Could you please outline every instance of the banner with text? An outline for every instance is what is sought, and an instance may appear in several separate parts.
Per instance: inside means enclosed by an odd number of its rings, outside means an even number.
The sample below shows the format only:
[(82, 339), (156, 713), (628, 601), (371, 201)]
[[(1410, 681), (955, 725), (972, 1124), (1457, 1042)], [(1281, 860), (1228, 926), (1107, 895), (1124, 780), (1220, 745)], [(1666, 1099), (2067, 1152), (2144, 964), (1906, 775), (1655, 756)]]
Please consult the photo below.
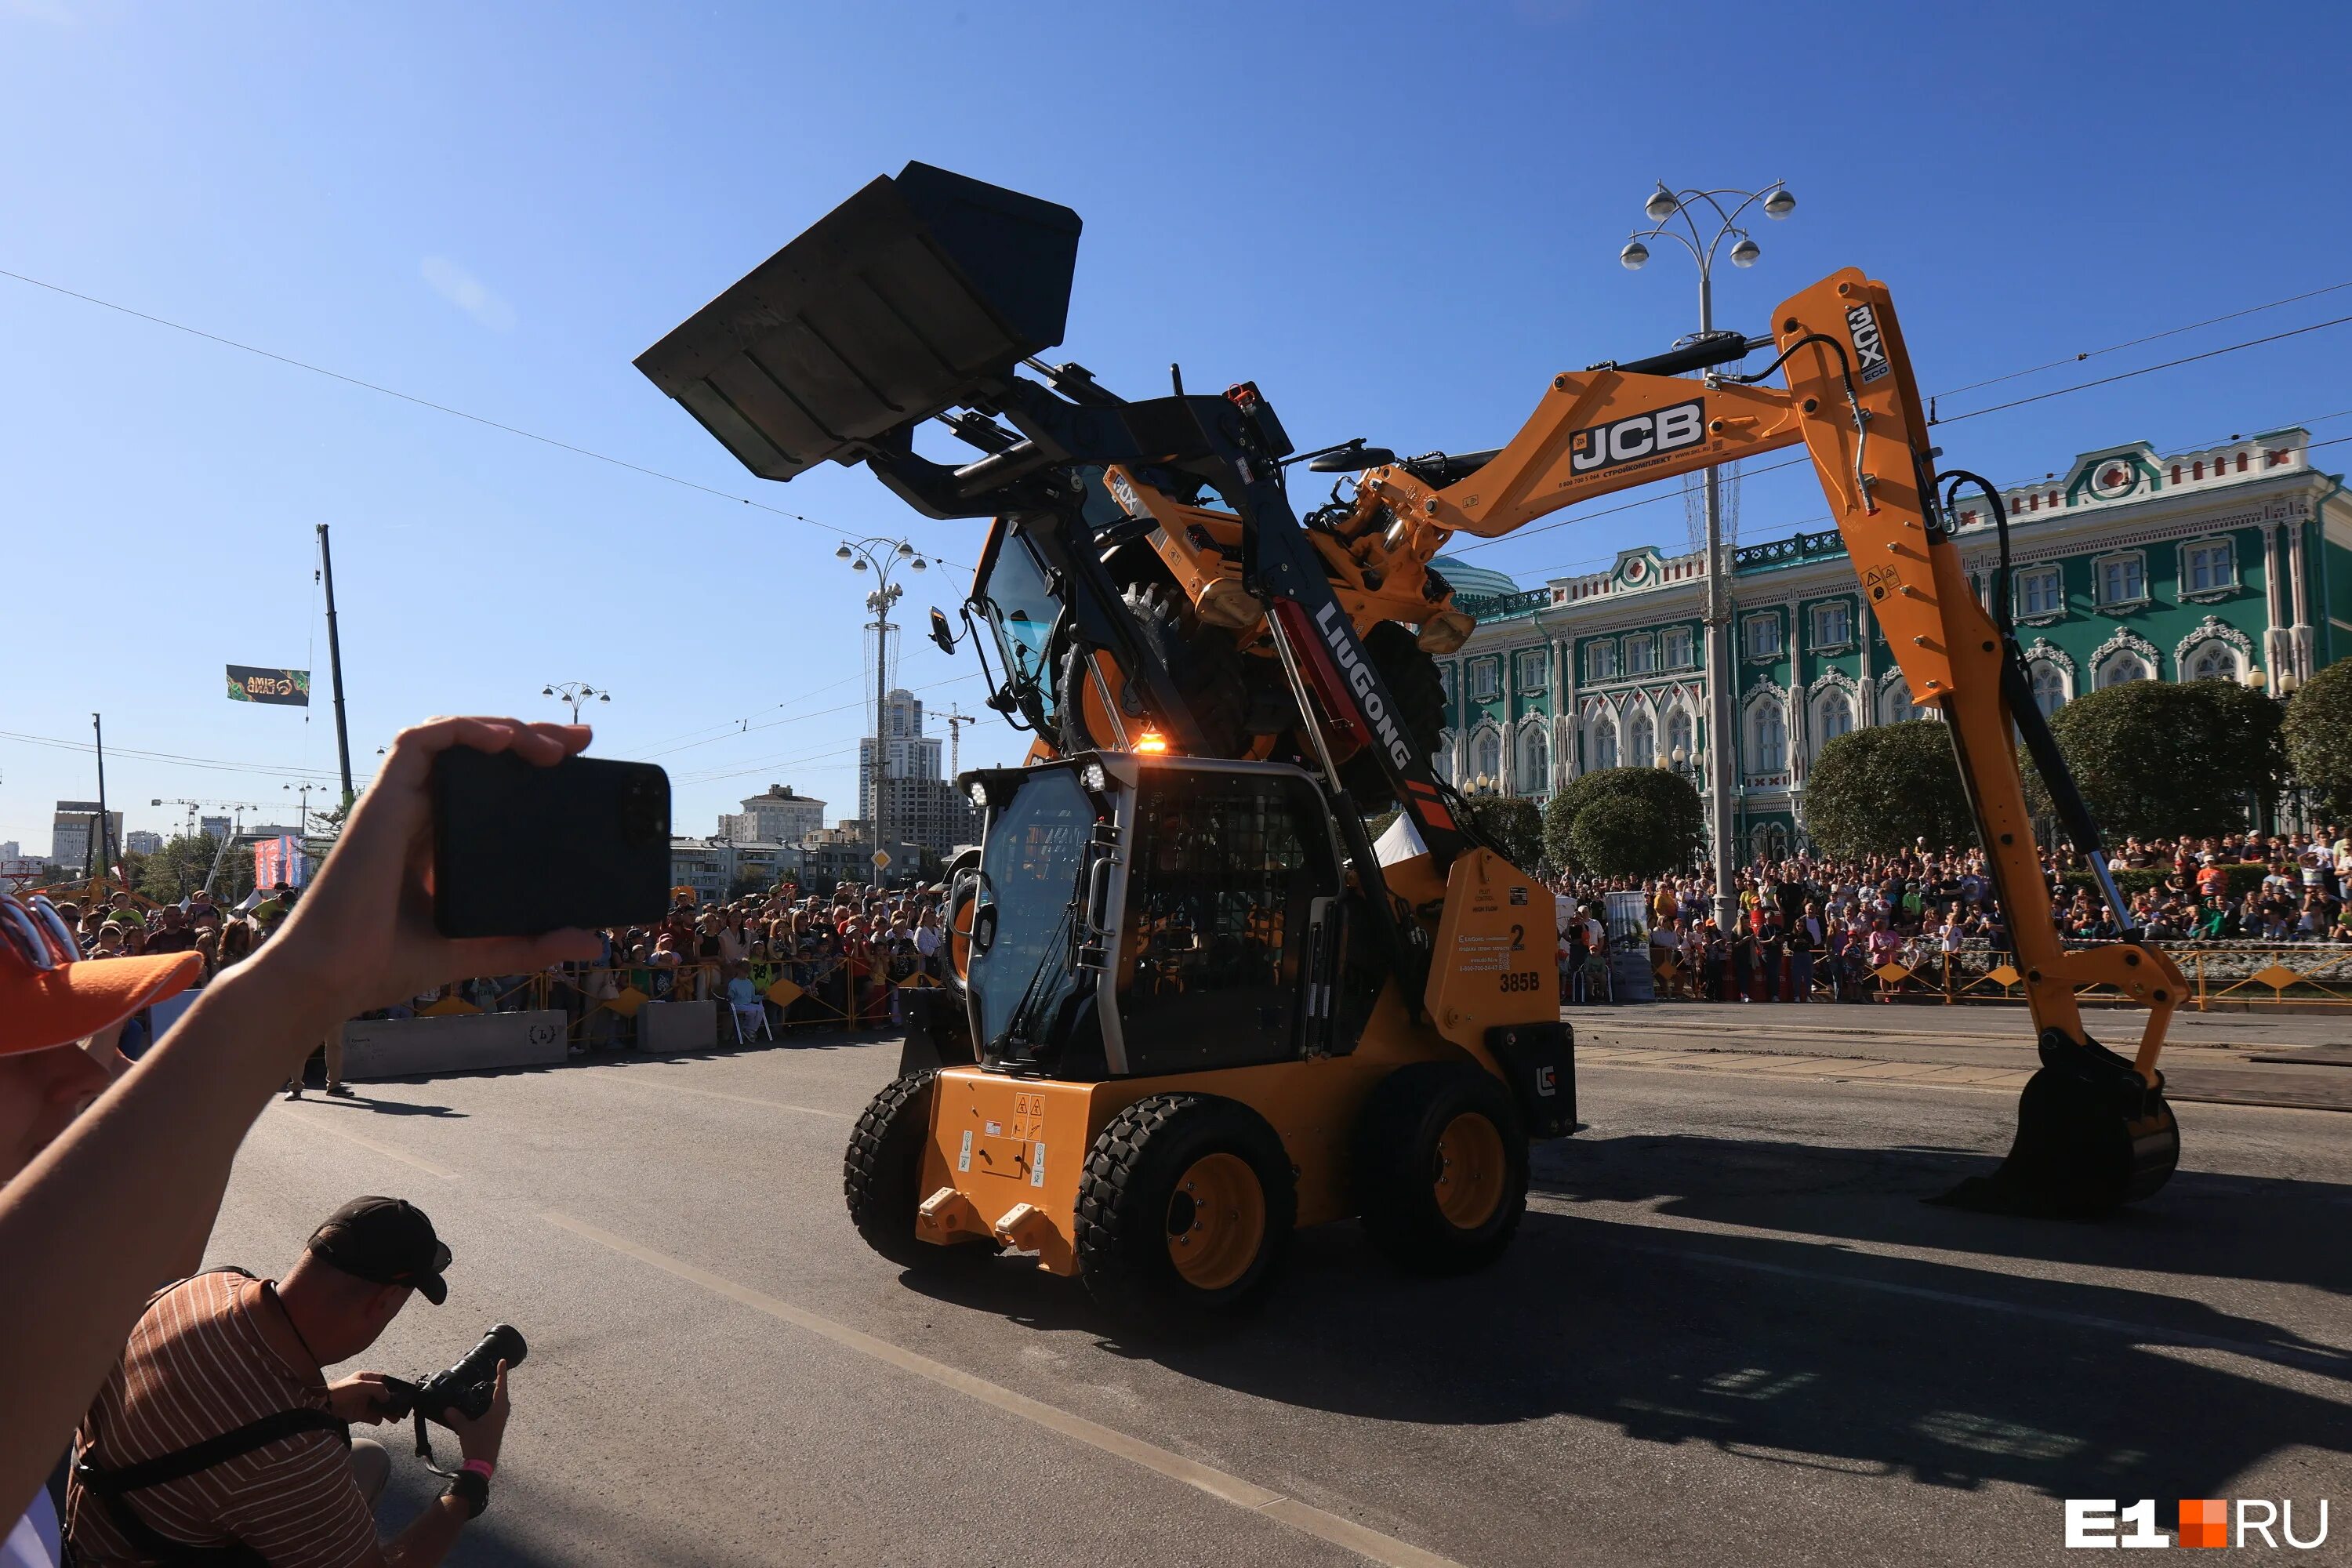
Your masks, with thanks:
[(233, 700), (281, 705), (308, 706), (311, 676), (309, 670), (249, 667), (232, 664), (226, 666), (227, 697)]

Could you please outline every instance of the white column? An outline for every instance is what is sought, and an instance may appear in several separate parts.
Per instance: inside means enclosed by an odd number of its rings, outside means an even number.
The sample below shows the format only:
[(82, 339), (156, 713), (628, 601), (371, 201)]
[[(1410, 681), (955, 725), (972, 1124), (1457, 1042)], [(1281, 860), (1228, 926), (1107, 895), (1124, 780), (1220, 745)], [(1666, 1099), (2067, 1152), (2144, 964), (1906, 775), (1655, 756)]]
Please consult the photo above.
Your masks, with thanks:
[(2298, 521), (2288, 525), (2290, 575), (2289, 614), (2293, 665), (2298, 681), (2309, 679), (2311, 672), (2312, 627), (2309, 622), (2305, 577), (2305, 528)]

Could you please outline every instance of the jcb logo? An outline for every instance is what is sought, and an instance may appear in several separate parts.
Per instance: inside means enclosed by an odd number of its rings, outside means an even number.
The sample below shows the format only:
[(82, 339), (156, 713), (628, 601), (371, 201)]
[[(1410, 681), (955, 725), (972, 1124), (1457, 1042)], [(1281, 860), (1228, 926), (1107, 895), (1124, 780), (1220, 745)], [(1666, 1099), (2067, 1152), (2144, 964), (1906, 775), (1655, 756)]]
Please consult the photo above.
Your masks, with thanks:
[(1872, 307), (1865, 303), (1851, 307), (1846, 313), (1846, 320), (1858, 360), (1858, 377), (1864, 383), (1874, 381), (1888, 374), (1890, 369), (1880, 328)]
[(1673, 452), (1701, 443), (1705, 434), (1704, 400), (1693, 401), (1572, 432), (1570, 441), (1571, 469), (1578, 475), (1639, 459)]
[[(2324, 1498), (2318, 1501), (2316, 1534), (2306, 1541), (2296, 1536), (2292, 1500), (2179, 1500), (2177, 1544), (2185, 1548), (2243, 1547), (2255, 1536), (2273, 1551), (2281, 1545), (2273, 1531), (2284, 1535), (2285, 1545), (2299, 1550), (2313, 1550), (2326, 1542), (2328, 1531), (2328, 1502)], [(2064, 1501), (2064, 1545), (2069, 1548), (2169, 1548), (2175, 1539), (2156, 1530), (2156, 1501), (2147, 1498), (2120, 1509), (2117, 1500), (2069, 1499)], [(2234, 1502), (2236, 1539), (2231, 1539), (2231, 1510)]]

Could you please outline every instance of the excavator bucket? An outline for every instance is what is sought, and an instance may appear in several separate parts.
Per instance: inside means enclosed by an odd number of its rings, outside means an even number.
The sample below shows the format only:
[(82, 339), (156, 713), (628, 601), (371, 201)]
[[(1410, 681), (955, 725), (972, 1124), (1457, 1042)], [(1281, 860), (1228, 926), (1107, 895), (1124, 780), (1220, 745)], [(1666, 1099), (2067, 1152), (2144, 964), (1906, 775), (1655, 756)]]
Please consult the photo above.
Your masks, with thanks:
[(635, 365), (758, 476), (783, 481), (828, 458), (854, 463), (876, 437), (956, 405), (1024, 359), (1062, 341), (1081, 224), (1071, 209), (922, 163), (910, 162), (898, 175), (873, 181), (639, 356)]
[(2015, 1140), (2003, 1163), (1990, 1176), (1970, 1177), (1931, 1203), (1981, 1212), (2089, 1217), (2150, 1195), (2164, 1184), (2177, 1166), (2179, 1150), (2179, 1123), (2162, 1092), (2162, 1076), (2149, 1087), (2127, 1060), (2093, 1042), (2078, 1046), (2057, 1031), (2048, 1031), (2040, 1041), (2042, 1065), (2021, 1091)]

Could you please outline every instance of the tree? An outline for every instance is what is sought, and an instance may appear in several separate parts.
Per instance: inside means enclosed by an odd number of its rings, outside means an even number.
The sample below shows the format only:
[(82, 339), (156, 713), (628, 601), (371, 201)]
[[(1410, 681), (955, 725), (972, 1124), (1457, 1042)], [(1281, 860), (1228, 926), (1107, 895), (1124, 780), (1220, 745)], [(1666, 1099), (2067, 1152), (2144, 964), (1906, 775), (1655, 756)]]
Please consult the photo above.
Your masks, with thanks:
[[(1705, 813), (1698, 794), (1689, 781), (1664, 767), (1622, 767), (1589, 772), (1573, 780), (1549, 803), (1543, 814), (1543, 846), (1551, 864), (1581, 873), (1611, 877), (1654, 876), (1687, 865), (1702, 840)], [(1606, 804), (1612, 806), (1579, 837), (1584, 816)]]
[(1534, 803), (1524, 798), (1505, 796), (1482, 796), (1469, 800), (1471, 822), (1515, 868), (1532, 872), (1544, 862), (1546, 847), (1541, 816)]
[(176, 902), (190, 892), (202, 887), (212, 867), (218, 842), (207, 834), (176, 835), (154, 854), (142, 858), (136, 870), (127, 866), (136, 892), (158, 902)]
[(1811, 765), (1804, 794), (1804, 826), (1814, 844), (1829, 856), (1843, 858), (1909, 850), (1921, 837), (1936, 848), (1974, 841), (1976, 825), (1954, 753), (1948, 725), (1933, 720), (1916, 720), (1852, 731), (1825, 742)]
[(2283, 728), (2286, 756), (2294, 777), (2311, 793), (2321, 813), (2339, 819), (2352, 815), (2352, 660), (2324, 668), (2294, 693), (2284, 715)]
[[(2280, 705), (2257, 690), (2220, 679), (2185, 682), (2136, 681), (2088, 693), (2062, 708), (2050, 721), (2053, 736), (2095, 825), (2109, 837), (2219, 835), (2244, 826), (2252, 810), (2275, 801), (2285, 767)], [(2029, 796), (2038, 816), (2051, 813), (2050, 794), (2038, 777), (2029, 777)]]

